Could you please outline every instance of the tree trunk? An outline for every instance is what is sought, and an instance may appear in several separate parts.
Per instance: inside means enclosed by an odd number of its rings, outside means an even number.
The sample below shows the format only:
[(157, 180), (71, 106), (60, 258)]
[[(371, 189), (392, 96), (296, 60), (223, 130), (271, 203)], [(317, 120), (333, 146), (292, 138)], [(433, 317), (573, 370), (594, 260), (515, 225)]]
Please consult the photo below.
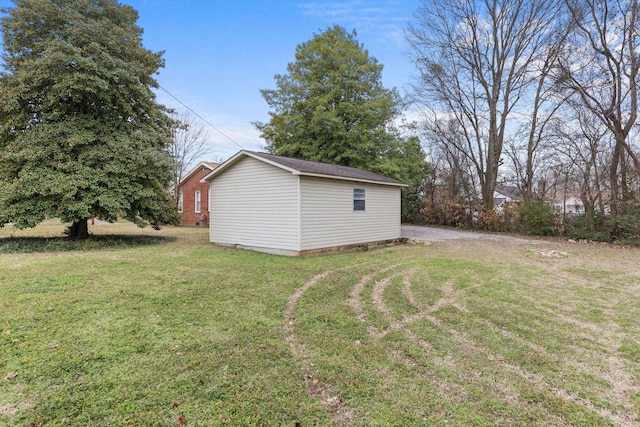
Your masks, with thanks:
[(68, 233), (69, 237), (73, 240), (85, 240), (89, 237), (88, 226), (88, 220), (86, 218), (72, 223), (72, 225), (68, 229)]
[(609, 169), (609, 176), (611, 192), (610, 197), (611, 206), (610, 204), (611, 212), (612, 216), (616, 217), (618, 213), (619, 195), (619, 173), (618, 171), (621, 153), (621, 148), (620, 143), (616, 142), (611, 162)]
[(485, 208), (489, 209), (493, 209), (494, 205), (494, 193), (497, 183), (499, 163), (501, 148), (497, 149), (493, 146), (491, 146), (492, 142), (491, 140), (489, 143), (489, 152), (487, 156), (487, 160), (484, 185), (482, 187), (482, 201)]

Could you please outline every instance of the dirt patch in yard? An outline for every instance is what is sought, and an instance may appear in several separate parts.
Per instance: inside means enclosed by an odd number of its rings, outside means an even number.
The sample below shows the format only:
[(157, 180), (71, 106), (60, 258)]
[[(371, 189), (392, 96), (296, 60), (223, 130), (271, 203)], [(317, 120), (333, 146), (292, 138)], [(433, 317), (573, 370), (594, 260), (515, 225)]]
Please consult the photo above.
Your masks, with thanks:
[(23, 410), (28, 409), (34, 406), (32, 403), (23, 402), (18, 404), (0, 404), (0, 413), (9, 417), (14, 417), (19, 411)]

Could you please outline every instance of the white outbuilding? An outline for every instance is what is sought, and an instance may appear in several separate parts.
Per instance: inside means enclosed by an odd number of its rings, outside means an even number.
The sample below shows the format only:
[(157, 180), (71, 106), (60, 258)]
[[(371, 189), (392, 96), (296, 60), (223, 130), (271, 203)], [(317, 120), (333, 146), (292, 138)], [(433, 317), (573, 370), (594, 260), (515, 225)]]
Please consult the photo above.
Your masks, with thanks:
[(215, 244), (232, 246), (285, 255), (297, 255), (393, 242), (401, 237), (401, 188), (407, 186), (396, 180), (359, 169), (242, 150), (207, 175), (203, 180), (210, 183), (209, 198), (210, 208), (210, 241)]

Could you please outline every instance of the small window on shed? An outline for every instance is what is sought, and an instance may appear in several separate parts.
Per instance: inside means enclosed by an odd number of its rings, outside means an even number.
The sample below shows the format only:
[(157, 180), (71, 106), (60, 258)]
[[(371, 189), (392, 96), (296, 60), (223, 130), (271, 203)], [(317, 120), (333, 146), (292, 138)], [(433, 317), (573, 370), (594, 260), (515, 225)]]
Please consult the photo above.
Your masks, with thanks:
[(365, 209), (365, 189), (361, 189), (355, 188), (353, 190), (353, 210), (356, 211), (364, 211)]

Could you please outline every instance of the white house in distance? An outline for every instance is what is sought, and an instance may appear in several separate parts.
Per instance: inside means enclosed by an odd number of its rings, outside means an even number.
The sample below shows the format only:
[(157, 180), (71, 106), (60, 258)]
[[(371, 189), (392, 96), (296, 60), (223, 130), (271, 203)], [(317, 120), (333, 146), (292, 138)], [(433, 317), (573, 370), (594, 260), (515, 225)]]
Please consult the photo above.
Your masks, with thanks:
[(202, 179), (210, 184), (210, 241), (216, 244), (228, 245), (283, 255), (299, 255), (394, 241), (401, 237), (401, 188), (407, 186), (396, 180), (355, 168), (302, 160), (243, 150), (239, 152)]
[(552, 201), (551, 203), (556, 207), (557, 211), (563, 215), (581, 215), (585, 213), (585, 209), (584, 204), (580, 198), (574, 195), (566, 195), (563, 197), (559, 197)]

